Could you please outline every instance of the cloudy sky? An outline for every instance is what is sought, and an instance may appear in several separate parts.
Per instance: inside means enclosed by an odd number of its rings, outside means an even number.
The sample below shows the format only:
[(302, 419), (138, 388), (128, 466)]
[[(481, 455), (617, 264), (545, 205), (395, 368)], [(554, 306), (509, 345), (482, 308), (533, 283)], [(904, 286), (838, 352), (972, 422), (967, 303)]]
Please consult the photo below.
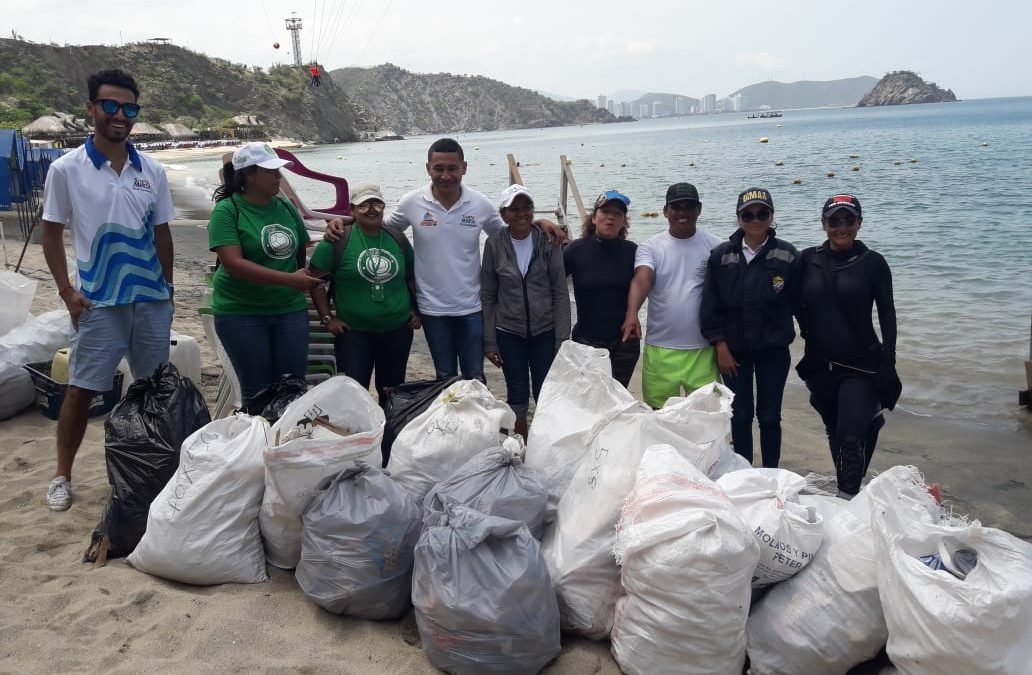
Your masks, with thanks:
[(746, 0), (525, 0), (521, 2), (393, 0), (183, 0), (150, 4), (117, 0), (85, 4), (78, 0), (4, 0), (0, 34), (8, 38), (13, 31), (31, 41), (62, 44), (116, 44), (162, 37), (199, 52), (251, 65), (292, 62), (291, 41), (283, 20), (293, 15), (302, 19), (301, 52), (305, 61), (316, 59), (328, 68), (377, 65), (388, 61), (411, 71), (483, 75), (512, 84), (562, 95), (591, 98), (625, 89), (677, 93), (698, 97), (710, 92), (722, 97), (745, 85), (769, 79), (785, 82), (834, 79), (863, 75), (879, 77), (889, 70), (910, 69), (965, 98), (1032, 95), (1032, 69), (1028, 49), (1032, 34), (1032, 4), (1028, 0), (940, 1), (920, 0), (770, 1)]

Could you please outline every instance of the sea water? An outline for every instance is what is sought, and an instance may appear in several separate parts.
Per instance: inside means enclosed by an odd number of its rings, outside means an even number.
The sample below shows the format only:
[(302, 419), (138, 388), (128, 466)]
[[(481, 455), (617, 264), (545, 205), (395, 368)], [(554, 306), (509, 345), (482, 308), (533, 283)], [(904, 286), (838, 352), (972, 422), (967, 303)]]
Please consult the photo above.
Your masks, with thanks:
[[(1025, 387), (1023, 361), (1029, 357), (1029, 331), (1032, 302), (1032, 97), (893, 107), (786, 111), (783, 118), (749, 119), (742, 113), (546, 129), (453, 134), (463, 145), (469, 165), (465, 183), (495, 199), (507, 183), (506, 153), (513, 153), (538, 208), (552, 209), (559, 195), (560, 155), (566, 155), (587, 208), (599, 191), (615, 188), (630, 196), (630, 238), (639, 242), (666, 228), (665, 218), (643, 215), (661, 211), (667, 185), (685, 180), (698, 186), (704, 206), (698, 226), (725, 238), (734, 231), (736, 194), (750, 186), (768, 187), (773, 194), (778, 235), (802, 249), (823, 242), (819, 213), (825, 198), (842, 191), (858, 195), (865, 218), (858, 237), (885, 256), (892, 270), (899, 332), (897, 359), (905, 390), (899, 407), (914, 414), (941, 416), (1001, 428), (1030, 427), (1029, 414), (1017, 406), (1017, 392)], [(435, 137), (417, 137), (399, 141), (331, 145), (300, 151), (298, 156), (309, 168), (347, 177), (351, 184), (378, 182), (389, 203), (426, 182), (426, 150)], [(310, 208), (330, 206), (331, 190), (290, 178)], [(182, 161), (199, 184), (214, 187), (218, 160)], [(567, 208), (577, 214), (572, 197)]]

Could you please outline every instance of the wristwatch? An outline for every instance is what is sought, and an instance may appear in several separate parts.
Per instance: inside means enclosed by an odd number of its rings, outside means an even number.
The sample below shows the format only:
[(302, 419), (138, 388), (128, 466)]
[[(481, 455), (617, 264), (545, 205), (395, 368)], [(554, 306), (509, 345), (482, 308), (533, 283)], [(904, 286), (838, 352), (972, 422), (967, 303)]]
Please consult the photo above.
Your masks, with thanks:
[(329, 322), (332, 320), (332, 316), (327, 314), (321, 317), (320, 321), (323, 326), (328, 326)]

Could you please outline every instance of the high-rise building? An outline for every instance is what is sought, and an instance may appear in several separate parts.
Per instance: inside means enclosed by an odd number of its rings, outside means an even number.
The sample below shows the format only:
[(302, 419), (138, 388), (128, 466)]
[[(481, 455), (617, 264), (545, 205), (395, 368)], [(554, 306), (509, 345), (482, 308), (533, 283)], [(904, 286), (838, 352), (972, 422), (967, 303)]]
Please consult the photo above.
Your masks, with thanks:
[(611, 114), (615, 114), (615, 101), (612, 99), (608, 99), (606, 106), (607, 111)]
[(650, 110), (649, 105), (645, 103), (641, 103), (639, 106), (639, 118), (646, 118), (650, 116), (649, 111)]
[(633, 103), (628, 101), (620, 102), (620, 112), (621, 116), (628, 117), (633, 117)]
[(607, 99), (606, 95), (599, 95), (597, 99), (597, 107), (601, 109), (607, 109)]
[(654, 100), (652, 104), (652, 117), (659, 117), (663, 111), (662, 110), (662, 100)]
[(675, 114), (679, 116), (687, 114), (688, 110), (687, 99), (679, 96), (675, 100)]
[(732, 111), (737, 112), (741, 112), (743, 108), (742, 107), (742, 102), (743, 98), (741, 93), (737, 93), (730, 97)]
[(701, 112), (704, 114), (716, 113), (716, 98), (715, 94), (708, 94), (703, 97), (701, 104)]

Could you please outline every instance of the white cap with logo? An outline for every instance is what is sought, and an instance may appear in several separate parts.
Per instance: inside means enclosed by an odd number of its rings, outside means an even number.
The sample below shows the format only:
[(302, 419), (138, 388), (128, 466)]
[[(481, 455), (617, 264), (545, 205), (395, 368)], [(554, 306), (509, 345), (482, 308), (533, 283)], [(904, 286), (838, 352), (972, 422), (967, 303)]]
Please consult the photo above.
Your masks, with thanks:
[(499, 208), (508, 208), (518, 195), (524, 195), (533, 203), (533, 198), (530, 192), (523, 185), (517, 184), (512, 184), (502, 192), (499, 204)]
[(291, 166), (293, 162), (279, 158), (269, 144), (261, 142), (250, 142), (238, 148), (233, 154), (232, 161), (234, 170), (238, 171), (253, 166), (271, 170)]

